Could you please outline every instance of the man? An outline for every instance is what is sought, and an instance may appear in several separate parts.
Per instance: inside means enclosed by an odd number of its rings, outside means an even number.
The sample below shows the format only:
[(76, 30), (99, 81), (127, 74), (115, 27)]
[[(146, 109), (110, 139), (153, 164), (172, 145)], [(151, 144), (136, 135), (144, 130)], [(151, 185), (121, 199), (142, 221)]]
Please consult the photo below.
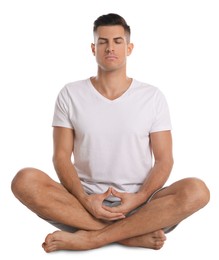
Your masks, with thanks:
[[(19, 171), (12, 181), (12, 190), (14, 194), (22, 203), (39, 216), (62, 230), (47, 235), (42, 246), (46, 252), (61, 250), (86, 250), (100, 247), (115, 242), (128, 246), (160, 249), (166, 239), (165, 233), (169, 232), (180, 222), (206, 205), (210, 197), (209, 191), (204, 182), (196, 178), (186, 178), (178, 181), (167, 187), (163, 187), (170, 174), (173, 163), (172, 150), (171, 127), (168, 107), (164, 96), (157, 88), (128, 77), (126, 73), (126, 58), (132, 53), (133, 45), (130, 41), (130, 28), (122, 17), (116, 14), (108, 14), (99, 17), (94, 23), (94, 42), (90, 47), (98, 65), (97, 76), (68, 84), (60, 92), (57, 98), (53, 122), (54, 132), (54, 153), (53, 158), (54, 166), (61, 183), (54, 182), (47, 174), (37, 169), (31, 168), (25, 168)], [(152, 166), (152, 154), (155, 159)], [(75, 160), (71, 160), (73, 154)]]

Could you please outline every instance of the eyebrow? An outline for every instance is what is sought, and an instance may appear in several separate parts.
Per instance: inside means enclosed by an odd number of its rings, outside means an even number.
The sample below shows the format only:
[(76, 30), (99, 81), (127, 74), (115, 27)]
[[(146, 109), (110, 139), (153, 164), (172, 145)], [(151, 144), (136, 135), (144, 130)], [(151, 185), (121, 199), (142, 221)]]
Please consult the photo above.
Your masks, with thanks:
[[(116, 37), (112, 39), (116, 40), (124, 40), (124, 38), (122, 37)], [(99, 37), (98, 40), (99, 42), (99, 40), (103, 40), (107, 41), (108, 39), (103, 37)]]

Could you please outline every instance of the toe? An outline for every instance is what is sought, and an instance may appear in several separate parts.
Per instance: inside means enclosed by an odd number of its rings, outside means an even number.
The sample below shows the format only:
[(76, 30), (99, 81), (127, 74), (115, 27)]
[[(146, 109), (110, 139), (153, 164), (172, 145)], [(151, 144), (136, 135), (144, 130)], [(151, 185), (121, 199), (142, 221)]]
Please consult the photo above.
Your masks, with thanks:
[(163, 247), (164, 243), (164, 241), (159, 240), (155, 242), (154, 249), (157, 250), (161, 249)]

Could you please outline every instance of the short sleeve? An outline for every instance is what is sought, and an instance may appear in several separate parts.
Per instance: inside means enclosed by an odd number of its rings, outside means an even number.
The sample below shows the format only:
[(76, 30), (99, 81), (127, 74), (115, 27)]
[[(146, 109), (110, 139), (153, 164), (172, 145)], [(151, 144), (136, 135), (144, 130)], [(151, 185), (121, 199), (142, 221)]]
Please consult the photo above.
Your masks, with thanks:
[(155, 114), (153, 122), (151, 128), (150, 132), (156, 132), (170, 130), (172, 129), (170, 115), (169, 108), (165, 97), (161, 91), (159, 90), (157, 90), (157, 91), (154, 98), (154, 108)]
[(56, 126), (69, 128), (73, 129), (73, 127), (72, 123), (69, 118), (69, 99), (67, 91), (65, 87), (60, 91), (56, 100), (54, 112), (52, 124), (52, 126)]

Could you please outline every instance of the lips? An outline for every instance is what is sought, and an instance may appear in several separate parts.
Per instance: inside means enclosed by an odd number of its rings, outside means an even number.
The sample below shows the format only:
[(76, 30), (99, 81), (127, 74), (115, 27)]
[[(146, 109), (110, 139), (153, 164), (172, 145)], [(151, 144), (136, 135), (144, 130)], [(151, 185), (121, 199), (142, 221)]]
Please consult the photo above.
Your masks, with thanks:
[(109, 55), (105, 56), (106, 59), (113, 60), (118, 58), (114, 55)]

